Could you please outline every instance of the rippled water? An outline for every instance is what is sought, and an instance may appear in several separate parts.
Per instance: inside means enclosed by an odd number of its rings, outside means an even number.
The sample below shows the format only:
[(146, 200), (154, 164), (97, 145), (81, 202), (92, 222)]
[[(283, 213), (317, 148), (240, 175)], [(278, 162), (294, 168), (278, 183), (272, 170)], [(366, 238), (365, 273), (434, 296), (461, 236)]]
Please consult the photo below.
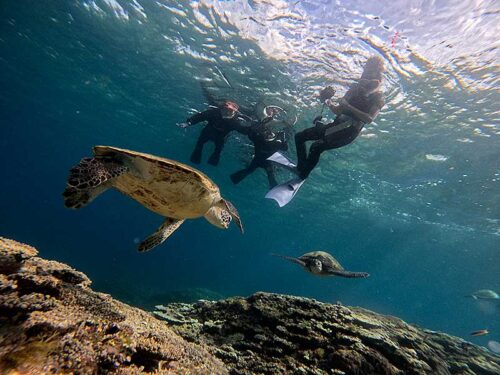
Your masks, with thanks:
[[(226, 295), (251, 293), (257, 290), (299, 294), (333, 302), (338, 300), (393, 314), (425, 326), (464, 336), (475, 329), (490, 328), (490, 339), (499, 340), (498, 305), (474, 303), (462, 297), (477, 289), (500, 289), (500, 178), (499, 7), (496, 1), (305, 1), (194, 1), (107, 0), (55, 1), (37, 2), (20, 1), (0, 3), (0, 108), (3, 181), (0, 185), (1, 234), (38, 245), (45, 255), (68, 262), (91, 275), (97, 287), (144, 306), (156, 302), (145, 299), (149, 292), (201, 287)], [(203, 81), (215, 96), (232, 98), (247, 106), (262, 98), (298, 115), (297, 129), (305, 128), (322, 109), (315, 96), (320, 88), (330, 83), (341, 96), (360, 73), (365, 60), (373, 54), (384, 58), (387, 70), (383, 88), (387, 105), (353, 145), (323, 154), (321, 162), (290, 206), (280, 209), (265, 199), (266, 177), (259, 172), (234, 187), (227, 176), (245, 164), (252, 150), (243, 137), (233, 136), (224, 152), (220, 168), (201, 165), (239, 209), (247, 228), (246, 235), (219, 231), (200, 220), (184, 226), (162, 247), (147, 255), (136, 254), (134, 241), (151, 233), (161, 220), (121, 195), (108, 193), (83, 210), (73, 213), (62, 208), (61, 194), (68, 169), (96, 144), (111, 144), (187, 161), (201, 127), (183, 130), (174, 125), (207, 105), (199, 87)], [(363, 281), (317, 279), (268, 256), (271, 251), (297, 255), (317, 247), (333, 252), (346, 267), (371, 272), (371, 278)], [(487, 338), (474, 338), (475, 342), (487, 345)]]

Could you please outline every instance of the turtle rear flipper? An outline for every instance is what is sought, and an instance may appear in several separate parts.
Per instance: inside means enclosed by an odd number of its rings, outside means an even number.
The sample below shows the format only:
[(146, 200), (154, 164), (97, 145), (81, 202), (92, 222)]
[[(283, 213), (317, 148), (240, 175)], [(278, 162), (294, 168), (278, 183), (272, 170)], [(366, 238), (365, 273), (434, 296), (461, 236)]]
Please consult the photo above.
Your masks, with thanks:
[(163, 224), (151, 235), (141, 242), (138, 248), (138, 252), (145, 252), (150, 250), (164, 242), (185, 220), (181, 220), (170, 218), (166, 218)]
[(66, 189), (63, 193), (65, 206), (69, 208), (78, 209), (88, 204), (96, 197), (110, 187), (112, 179), (126, 172), (128, 168), (111, 160), (92, 158), (84, 158), (75, 166), (70, 170), (70, 174), (68, 178)]
[(347, 278), (365, 278), (369, 277), (369, 273), (363, 272), (353, 272), (342, 270), (328, 270), (329, 274)]

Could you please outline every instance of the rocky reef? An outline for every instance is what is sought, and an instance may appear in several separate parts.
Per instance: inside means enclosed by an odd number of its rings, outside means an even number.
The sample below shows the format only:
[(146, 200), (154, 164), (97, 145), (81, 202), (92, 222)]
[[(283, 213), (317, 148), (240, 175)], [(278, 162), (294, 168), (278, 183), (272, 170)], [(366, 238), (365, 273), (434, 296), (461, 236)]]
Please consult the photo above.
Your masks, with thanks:
[(156, 310), (157, 319), (152, 314), (122, 303), (105, 294), (91, 291), (89, 277), (64, 264), (39, 258), (34, 248), (14, 241), (0, 238), (0, 374), (45, 374), (49, 373), (100, 374), (136, 374), (143, 373), (178, 374), (416, 374), (500, 374), (500, 357), (484, 349), (449, 335), (423, 330), (395, 318), (379, 315), (363, 309), (321, 303), (310, 299), (272, 294), (258, 293), (247, 298), (232, 298), (219, 301), (200, 301), (191, 304), (174, 303)]
[(48, 374), (52, 373), (101, 374), (113, 372), (121, 374), (134, 374), (151, 372), (175, 374), (227, 374), (223, 363), (200, 346), (186, 341), (171, 331), (167, 323), (154, 318), (151, 314), (116, 301), (108, 295), (92, 291), (89, 287), (91, 283), (86, 275), (58, 262), (45, 260), (36, 256), (37, 252), (34, 248), (9, 240), (0, 238), (0, 374)]
[(233, 298), (215, 302), (203, 301), (193, 304), (178, 303), (157, 307), (156, 315), (168, 321), (174, 330), (188, 341), (208, 345), (212, 353), (226, 363), (232, 374), (394, 374), (406, 375), (417, 374), (486, 374), (491, 375), (500, 374), (500, 357), (482, 348), (455, 337), (418, 328), (393, 317), (380, 315), (363, 309), (322, 303), (304, 298), (264, 293), (258, 293), (246, 298)]

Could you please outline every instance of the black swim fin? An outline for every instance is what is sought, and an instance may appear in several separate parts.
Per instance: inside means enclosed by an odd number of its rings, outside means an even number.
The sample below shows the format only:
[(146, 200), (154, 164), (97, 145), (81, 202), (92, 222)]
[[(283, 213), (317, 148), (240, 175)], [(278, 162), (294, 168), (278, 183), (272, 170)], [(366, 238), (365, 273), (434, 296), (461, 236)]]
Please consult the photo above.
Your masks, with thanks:
[(267, 193), (265, 197), (269, 199), (273, 199), (277, 202), (280, 207), (282, 207), (289, 203), (293, 198), (300, 188), (305, 181), (304, 179), (296, 178), (277, 186), (272, 189)]

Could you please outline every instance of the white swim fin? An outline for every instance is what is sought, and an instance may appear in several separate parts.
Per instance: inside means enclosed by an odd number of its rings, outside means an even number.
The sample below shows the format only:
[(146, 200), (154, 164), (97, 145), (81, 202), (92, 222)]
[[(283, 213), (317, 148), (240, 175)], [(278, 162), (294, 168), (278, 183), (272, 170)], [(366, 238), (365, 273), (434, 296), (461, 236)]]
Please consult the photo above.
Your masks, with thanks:
[(269, 157), (266, 159), (272, 161), (292, 169), (296, 168), (296, 164), (287, 157), (280, 152), (276, 152)]
[(265, 197), (269, 199), (273, 199), (277, 202), (280, 207), (282, 207), (289, 203), (293, 198), (300, 188), (305, 181), (299, 178), (296, 178), (277, 186), (272, 189), (267, 193)]

